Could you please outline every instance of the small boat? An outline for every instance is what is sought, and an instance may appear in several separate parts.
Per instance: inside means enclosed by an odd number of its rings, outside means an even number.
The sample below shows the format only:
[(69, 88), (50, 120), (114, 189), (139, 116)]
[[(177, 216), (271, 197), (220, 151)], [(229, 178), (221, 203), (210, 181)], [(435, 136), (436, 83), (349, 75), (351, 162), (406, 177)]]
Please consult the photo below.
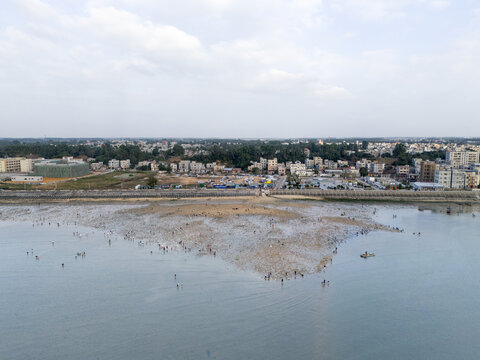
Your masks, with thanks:
[(360, 257), (365, 258), (372, 257), (376, 255), (373, 253), (364, 253), (360, 255)]

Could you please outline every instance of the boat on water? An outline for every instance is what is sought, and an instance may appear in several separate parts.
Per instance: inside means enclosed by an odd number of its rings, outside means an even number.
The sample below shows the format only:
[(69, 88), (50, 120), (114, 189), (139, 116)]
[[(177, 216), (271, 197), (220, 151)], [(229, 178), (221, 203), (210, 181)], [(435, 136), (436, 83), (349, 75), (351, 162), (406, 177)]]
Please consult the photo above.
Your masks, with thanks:
[(366, 252), (362, 254), (361, 253), (360, 257), (365, 258), (372, 257), (376, 255), (374, 253), (370, 253)]

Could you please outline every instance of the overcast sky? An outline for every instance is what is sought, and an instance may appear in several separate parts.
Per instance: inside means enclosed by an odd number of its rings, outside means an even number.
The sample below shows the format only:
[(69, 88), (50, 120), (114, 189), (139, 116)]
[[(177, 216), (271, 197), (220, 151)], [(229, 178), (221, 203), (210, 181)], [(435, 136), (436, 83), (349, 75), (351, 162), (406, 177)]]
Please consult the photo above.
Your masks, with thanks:
[(480, 136), (480, 1), (474, 0), (142, 0), (0, 0), (0, 137), (137, 137), (239, 137)]

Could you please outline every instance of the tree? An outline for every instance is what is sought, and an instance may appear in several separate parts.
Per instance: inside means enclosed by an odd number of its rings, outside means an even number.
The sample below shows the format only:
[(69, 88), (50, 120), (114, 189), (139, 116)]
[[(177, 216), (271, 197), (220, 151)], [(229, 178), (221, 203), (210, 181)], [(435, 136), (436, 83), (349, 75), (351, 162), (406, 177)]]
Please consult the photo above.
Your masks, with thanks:
[(359, 172), (362, 177), (364, 177), (368, 175), (368, 169), (364, 167), (363, 167), (359, 169)]
[(260, 173), (260, 169), (258, 167), (254, 167), (252, 170), (253, 174), (255, 175), (259, 175)]
[(365, 150), (368, 148), (368, 143), (369, 145), (368, 141), (364, 140), (363, 142), (362, 140), (362, 149)]
[(172, 156), (181, 157), (183, 156), (185, 152), (183, 147), (179, 144), (175, 144), (171, 150), (170, 151), (170, 155)]
[(406, 147), (404, 144), (400, 143), (395, 146), (395, 147), (393, 151), (393, 156), (398, 159), (394, 162), (394, 165), (405, 165), (411, 163), (412, 156), (411, 155), (407, 153)]
[(158, 181), (156, 177), (152, 174), (153, 175), (150, 175), (147, 181), (147, 185), (152, 188), (154, 188), (156, 185)]
[(400, 143), (397, 143), (393, 151), (393, 156), (397, 158), (398, 158), (405, 155), (406, 153), (406, 147), (404, 144)]

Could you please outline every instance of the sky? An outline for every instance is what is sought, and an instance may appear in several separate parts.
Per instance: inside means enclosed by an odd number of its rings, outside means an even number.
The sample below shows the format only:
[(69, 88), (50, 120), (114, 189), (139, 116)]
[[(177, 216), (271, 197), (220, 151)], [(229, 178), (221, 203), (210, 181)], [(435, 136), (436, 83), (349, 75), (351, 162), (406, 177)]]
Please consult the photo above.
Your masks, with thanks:
[(480, 136), (480, 0), (126, 0), (1, 0), (0, 5), (0, 137), (209, 137), (240, 138), (456, 136)]

